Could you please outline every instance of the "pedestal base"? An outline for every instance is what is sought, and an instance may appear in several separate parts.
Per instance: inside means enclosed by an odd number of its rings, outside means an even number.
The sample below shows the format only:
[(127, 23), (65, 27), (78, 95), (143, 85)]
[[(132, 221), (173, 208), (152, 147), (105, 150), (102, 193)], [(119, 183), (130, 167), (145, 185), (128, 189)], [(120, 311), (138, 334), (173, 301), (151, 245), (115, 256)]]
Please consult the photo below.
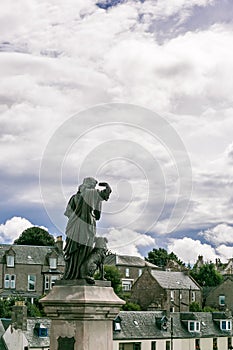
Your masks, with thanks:
[(50, 334), (50, 350), (92, 350), (96, 349), (105, 350), (111, 350), (113, 347), (113, 339), (112, 322), (119, 312), (120, 308), (125, 302), (116, 295), (111, 287), (107, 286), (108, 282), (99, 281), (94, 285), (88, 285), (82, 280), (78, 281), (61, 281), (57, 283), (49, 294), (40, 300), (44, 307), (45, 311), (48, 316), (52, 320)]

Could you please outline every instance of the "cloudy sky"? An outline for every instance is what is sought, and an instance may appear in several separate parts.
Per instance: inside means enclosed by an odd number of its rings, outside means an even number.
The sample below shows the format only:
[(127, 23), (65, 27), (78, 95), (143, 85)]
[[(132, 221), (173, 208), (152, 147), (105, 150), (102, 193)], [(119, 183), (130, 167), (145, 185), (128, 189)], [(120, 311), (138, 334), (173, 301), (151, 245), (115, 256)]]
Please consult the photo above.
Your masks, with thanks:
[(0, 243), (11, 243), (25, 228), (35, 225), (43, 227), (56, 236), (65, 232), (66, 219), (63, 215), (67, 201), (85, 176), (94, 176), (100, 181), (109, 181), (113, 191), (110, 201), (103, 204), (102, 218), (98, 225), (99, 234), (107, 236), (111, 250), (118, 253), (145, 256), (153, 248), (163, 247), (174, 252), (184, 261), (193, 263), (200, 253), (206, 261), (220, 258), (224, 262), (233, 255), (233, 94), (233, 5), (231, 0), (111, 0), (72, 0), (65, 2), (61, 0), (23, 0), (19, 3), (9, 0), (1, 6), (0, 37), (0, 146), (1, 185), (0, 208)]

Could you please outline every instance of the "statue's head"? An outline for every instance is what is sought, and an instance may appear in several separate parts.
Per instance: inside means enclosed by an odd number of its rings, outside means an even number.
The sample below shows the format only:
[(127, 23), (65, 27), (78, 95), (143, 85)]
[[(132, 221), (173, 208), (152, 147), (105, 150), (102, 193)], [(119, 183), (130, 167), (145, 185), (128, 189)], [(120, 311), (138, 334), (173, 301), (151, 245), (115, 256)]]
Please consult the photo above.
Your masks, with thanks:
[(84, 177), (83, 184), (79, 186), (79, 191), (81, 192), (86, 189), (94, 189), (96, 186), (98, 182), (97, 180), (96, 180), (92, 177), (86, 177), (85, 179)]

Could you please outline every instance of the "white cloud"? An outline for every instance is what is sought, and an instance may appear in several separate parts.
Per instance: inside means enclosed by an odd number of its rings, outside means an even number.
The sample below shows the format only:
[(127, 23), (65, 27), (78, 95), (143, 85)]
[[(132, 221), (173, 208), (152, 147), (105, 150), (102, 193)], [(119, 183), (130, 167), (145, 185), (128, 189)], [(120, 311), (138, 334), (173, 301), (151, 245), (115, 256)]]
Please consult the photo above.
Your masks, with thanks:
[(219, 245), (221, 246), (216, 247), (216, 252), (220, 255), (223, 262), (225, 262), (229, 259), (233, 257), (233, 246), (227, 246), (223, 244)]
[[(26, 229), (30, 227), (34, 226), (30, 221), (25, 218), (19, 217), (12, 217), (12, 218), (8, 220), (3, 224), (0, 225), (0, 242), (6, 242), (13, 243), (14, 240), (19, 237), (20, 234)], [(42, 228), (46, 230), (47, 230), (44, 226), (39, 226)]]
[(220, 243), (233, 243), (233, 227), (226, 224), (220, 224), (216, 226), (212, 228), (211, 228), (199, 233), (199, 235), (204, 237), (205, 239), (211, 243), (216, 245)]
[[(22, 0), (20, 6), (9, 0), (1, 9), (2, 20), (0, 27), (1, 41), (10, 41), (5, 47), (11, 52), (1, 52), (0, 63), (1, 83), (0, 92), (1, 110), (1, 147), (0, 164), (7, 177), (14, 176), (14, 200), (39, 202), (38, 172), (43, 151), (52, 134), (72, 113), (95, 104), (118, 101), (146, 106), (165, 115), (182, 137), (192, 160), (194, 176), (193, 204), (184, 222), (184, 227), (201, 227), (220, 222), (231, 222), (232, 169), (224, 154), (225, 150), (232, 142), (232, 114), (233, 106), (232, 99), (233, 79), (230, 73), (233, 69), (232, 34), (231, 24), (218, 24), (193, 32), (185, 27), (185, 19), (191, 15), (195, 5), (202, 6), (214, 5), (214, 1), (196, 0), (128, 2), (106, 11), (97, 8), (93, 0), (85, 0), (68, 2), (51, 0), (42, 2)], [(132, 179), (138, 183), (138, 189), (135, 194), (134, 201), (118, 219), (116, 215), (108, 225), (116, 227), (133, 221), (140, 211), (145, 200), (145, 178), (133, 169), (132, 163), (117, 167), (118, 163), (109, 162), (100, 175), (114, 173), (112, 179), (114, 189), (121, 179)], [(90, 145), (96, 145), (116, 135), (103, 130), (96, 134), (91, 134), (77, 146), (74, 158), (68, 163), (64, 173), (71, 189), (71, 176), (76, 179), (78, 161), (91, 150)], [(153, 188), (153, 203), (146, 208), (140, 227), (127, 227), (137, 230), (145, 228), (159, 212), (164, 190), (159, 192), (158, 175), (151, 166), (150, 157), (142, 157), (144, 162), (143, 170), (150, 171), (155, 184)], [(175, 14), (180, 18), (184, 32), (170, 39), (169, 34), (162, 44), (156, 41), (157, 31), (153, 32), (153, 21), (166, 19)], [(160, 150), (151, 143), (151, 139), (146, 135), (126, 130), (125, 137), (151, 149), (156, 158), (161, 156)], [(26, 181), (17, 182), (17, 176), (34, 179), (33, 190)], [(166, 233), (166, 216), (158, 224), (158, 231)], [(166, 189), (170, 195), (172, 181), (177, 185), (179, 179), (171, 177)], [(64, 212), (61, 203), (54, 200), (54, 209)], [(120, 207), (128, 204), (126, 196), (121, 196)], [(129, 159), (134, 160), (134, 149), (128, 149)], [(90, 161), (86, 171), (92, 172), (92, 165)], [(231, 156), (232, 147), (228, 147), (227, 154)], [(144, 15), (145, 23), (138, 21)], [(102, 156), (96, 159), (102, 165)], [(151, 126), (145, 123), (145, 127), (150, 131)], [(46, 186), (54, 186), (49, 181)], [(22, 50), (26, 53), (13, 52)], [(54, 175), (49, 173), (49, 180)]]
[(155, 244), (155, 240), (151, 237), (147, 235), (128, 229), (120, 229), (122, 230), (111, 229), (106, 237), (108, 238), (108, 247), (113, 253), (129, 255), (142, 257), (139, 251), (140, 247), (147, 247), (151, 246)]
[(211, 261), (215, 262), (215, 259), (221, 257), (216, 252), (214, 248), (207, 244), (202, 244), (200, 240), (194, 240), (190, 238), (186, 237), (182, 238), (184, 239), (174, 239), (169, 241), (167, 248), (168, 248), (168, 252), (174, 252), (180, 259), (186, 263), (189, 263), (194, 264), (197, 260), (198, 255), (202, 255), (204, 259), (204, 261)]

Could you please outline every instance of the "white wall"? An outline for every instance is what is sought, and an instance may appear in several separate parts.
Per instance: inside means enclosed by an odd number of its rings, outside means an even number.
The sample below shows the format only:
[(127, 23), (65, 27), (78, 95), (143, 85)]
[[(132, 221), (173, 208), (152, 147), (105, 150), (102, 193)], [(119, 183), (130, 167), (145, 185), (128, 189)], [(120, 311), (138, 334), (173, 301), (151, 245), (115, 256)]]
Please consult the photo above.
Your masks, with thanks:
[[(173, 339), (173, 350), (194, 350), (195, 348), (195, 340), (196, 339), (193, 338), (189, 339)], [(113, 342), (113, 350), (119, 350), (119, 343), (127, 343), (130, 345), (124, 350), (133, 350), (133, 348), (132, 343), (137, 342), (141, 342), (141, 350), (151, 350), (151, 342), (153, 339), (151, 340), (137, 340), (133, 341), (133, 340), (128, 341), (122, 340), (123, 341), (115, 340)], [(213, 345), (213, 338), (200, 338), (200, 346), (201, 350), (208, 350), (212, 349)], [(225, 337), (218, 338), (218, 349), (221, 350), (228, 350), (228, 338), (227, 336)], [(166, 341), (167, 340), (171, 341), (169, 337), (168, 339), (154, 339), (155, 342), (156, 340), (156, 350), (165, 350), (166, 346), (165, 347)]]
[(18, 329), (17, 330), (15, 329), (11, 326), (9, 326), (3, 336), (3, 339), (8, 349), (9, 350), (24, 350), (25, 347), (28, 346), (28, 342), (22, 330)]

